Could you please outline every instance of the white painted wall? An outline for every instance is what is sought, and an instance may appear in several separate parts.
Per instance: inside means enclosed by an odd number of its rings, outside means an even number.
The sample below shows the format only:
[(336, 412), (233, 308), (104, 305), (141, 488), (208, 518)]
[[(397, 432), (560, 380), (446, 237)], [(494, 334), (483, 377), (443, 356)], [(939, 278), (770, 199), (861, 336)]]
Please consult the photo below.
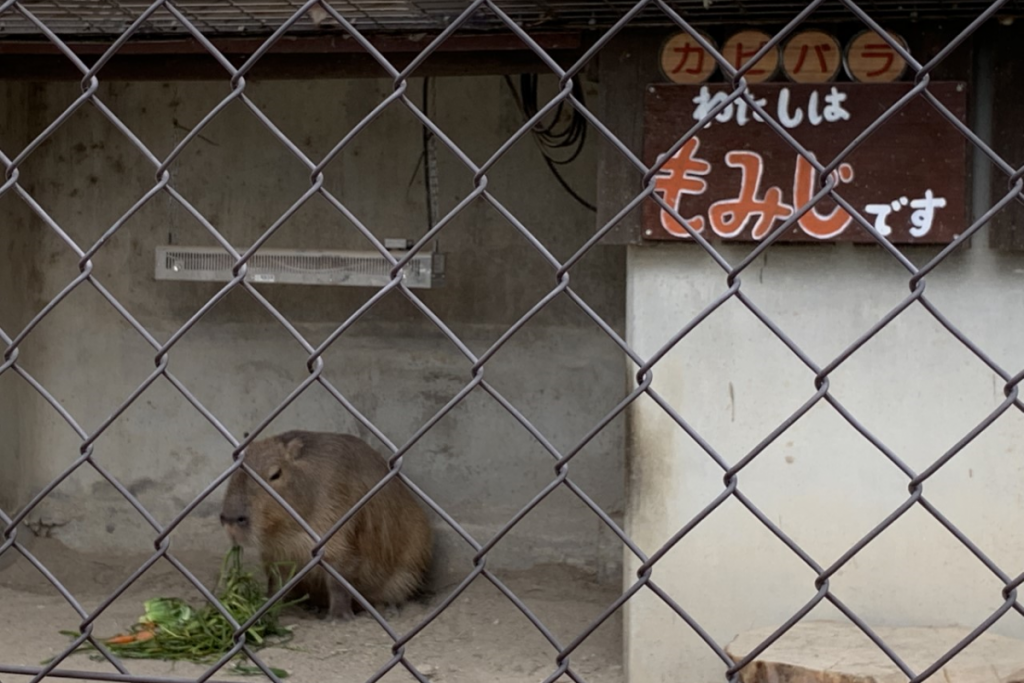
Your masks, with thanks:
[[(919, 306), (915, 304), (831, 375), (831, 393), (912, 468), (920, 473), (1003, 401), (1002, 382)], [(821, 565), (828, 566), (908, 498), (907, 478), (828, 406), (821, 402), (739, 474), (740, 490)], [(654, 388), (731, 464), (740, 459), (814, 393), (813, 374), (738, 301), (730, 301), (699, 326), (654, 368)], [(737, 502), (731, 498), (675, 547), (655, 568), (652, 578), (724, 646), (743, 630), (780, 625), (815, 595), (815, 574)], [(915, 507), (831, 579), (833, 593), (871, 625), (977, 625), (1002, 603), (1000, 582), (924, 510)], [(774, 247), (743, 275), (743, 291), (822, 367), (906, 296), (908, 273), (878, 248), (846, 245)], [(1024, 418), (1013, 408), (926, 483), (924, 495), (1011, 576), (1024, 568), (1024, 448), (1020, 447)], [(650, 398), (642, 397), (632, 411), (627, 490), (627, 530), (643, 550), (650, 555), (723, 490), (722, 471)], [(970, 249), (956, 253), (927, 278), (927, 297), (1011, 375), (1024, 367), (1024, 259), (991, 252), (981, 238)], [(727, 287), (724, 274), (698, 246), (629, 249), (627, 265), (627, 326), (629, 343), (646, 359)], [(643, 591), (626, 605), (625, 635), (629, 680), (638, 683), (721, 681), (725, 667), (704, 643), (650, 591)], [(1009, 616), (995, 626), (995, 632), (1024, 637), (1024, 621)], [(916, 264), (926, 263), (938, 250), (921, 247), (905, 251)], [(810, 613), (809, 619), (843, 618), (826, 602)], [(722, 251), (735, 264), (748, 248), (731, 244)], [(627, 555), (625, 582), (634, 582), (639, 562)]]

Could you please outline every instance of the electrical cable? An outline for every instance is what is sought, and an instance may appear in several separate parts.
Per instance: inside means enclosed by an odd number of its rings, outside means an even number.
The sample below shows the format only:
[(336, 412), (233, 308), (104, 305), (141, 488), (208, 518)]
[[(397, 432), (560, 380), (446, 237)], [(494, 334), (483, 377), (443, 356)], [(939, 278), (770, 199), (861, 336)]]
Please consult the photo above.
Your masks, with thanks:
[[(580, 154), (585, 144), (588, 124), (584, 116), (574, 107), (567, 121), (563, 121), (563, 112), (568, 103), (564, 100), (558, 103), (550, 123), (546, 125), (540, 122), (532, 128), (533, 137), (539, 147), (546, 164), (559, 183), (576, 201), (590, 210), (596, 212), (596, 207), (576, 193), (562, 176), (557, 167), (566, 165), (574, 161)], [(520, 89), (518, 93), (510, 77), (505, 76), (505, 81), (512, 93), (518, 107), (527, 121), (538, 113), (538, 76), (534, 74), (520, 74)], [(573, 80), (573, 95), (583, 106), (585, 97), (579, 78)], [(550, 153), (552, 150), (572, 149), (567, 158), (558, 158)]]
[[(424, 184), (426, 193), (427, 219), (427, 227), (428, 231), (432, 229), (438, 220), (438, 177), (436, 147), (436, 138), (427, 126), (423, 126), (423, 135)], [(431, 78), (425, 77), (423, 81), (422, 108), (424, 115), (429, 118)], [(434, 238), (434, 252), (440, 252), (439, 239)]]

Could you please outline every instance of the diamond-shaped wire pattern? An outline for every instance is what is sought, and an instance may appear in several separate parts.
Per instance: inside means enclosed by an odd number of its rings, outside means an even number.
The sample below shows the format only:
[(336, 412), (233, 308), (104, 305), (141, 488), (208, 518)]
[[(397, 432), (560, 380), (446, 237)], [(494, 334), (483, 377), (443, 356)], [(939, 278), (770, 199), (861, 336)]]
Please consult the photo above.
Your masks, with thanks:
[[(320, 2), (204, 3), (195, 0), (97, 3), (88, 9), (69, 3), (7, 0), (0, 5), (0, 24), (10, 33), (31, 32), (45, 36), (81, 72), (81, 94), (24, 148), (12, 156), (0, 151), (5, 173), (0, 195), (17, 196), (77, 256), (79, 273), (19, 331), (0, 330), (4, 351), (0, 372), (20, 376), (66, 423), (80, 440), (78, 457), (16, 513), (0, 511), (1, 553), (16, 553), (40, 571), (80, 617), (80, 635), (47, 665), (33, 667), (0, 662), (0, 672), (43, 677), (84, 675), (62, 668), (70, 653), (90, 642), (118, 673), (92, 680), (176, 680), (133, 675), (93, 634), (93, 625), (103, 612), (160, 559), (168, 561), (233, 624), (236, 645), (202, 676), (205, 681), (242, 652), (271, 680), (279, 679), (245, 642), (245, 630), (314, 568), (321, 566), (348, 589), (392, 640), (392, 656), (370, 680), (377, 680), (399, 666), (421, 682), (429, 680), (406, 655), (406, 647), (481, 575), (507, 597), (554, 648), (553, 670), (546, 680), (584, 680), (570, 662), (574, 651), (636, 593), (649, 590), (683, 620), (724, 663), (728, 681), (735, 683), (742, 669), (823, 601), (828, 601), (870, 638), (913, 683), (931, 676), (1010, 610), (1024, 614), (1016, 593), (1024, 578), (1006, 573), (924, 496), (924, 483), (1008, 410), (1024, 410), (1018, 387), (1024, 373), (1004, 370), (944, 316), (925, 294), (926, 276), (1024, 190), (1024, 169), (1014, 169), (927, 90), (933, 69), (986, 21), (1012, 2), (958, 2), (958, 9), (974, 18), (960, 35), (924, 65), (887, 37), (913, 70), (915, 87), (827, 164), (818, 161), (749, 93), (743, 73), (784, 40), (824, 3), (768, 3), (790, 22), (738, 72), (691, 26), (687, 4), (655, 0), (601, 4), (608, 27), (579, 60), (566, 68), (553, 61), (521, 25), (522, 3), (476, 0), (470, 4)], [(1009, 179), (1009, 191), (923, 267), (916, 267), (838, 193), (832, 172), (859, 144), (914, 97), (924, 97)], [(909, 467), (830, 393), (830, 376), (853, 354), (911, 306), (919, 305), (1003, 382), (1004, 400), (962, 439), (920, 473)], [(907, 273), (909, 292), (891, 311), (826, 364), (814, 361), (743, 290), (741, 276), (803, 213), (825, 196), (837, 201)], [(922, 671), (913, 670), (830, 588), (830, 579), (895, 521), (915, 506), (928, 513), (990, 571), (1002, 585), (1001, 604), (963, 640)], [(909, 495), (901, 505), (829, 566), (822, 566), (748, 498), (739, 486), (739, 474), (804, 415), (824, 401), (907, 477)], [(725, 107), (740, 98), (814, 167), (823, 181), (819, 192), (734, 265), (655, 192), (653, 181), (661, 164)], [(814, 394), (743, 457), (731, 463), (651, 386), (660, 361), (707, 318), (731, 299), (745, 307), (814, 374)], [(658, 562), (729, 498), (737, 501), (816, 574), (813, 596), (761, 644), (737, 662), (654, 578)], [(625, 215), (645, 201), (653, 201), (675, 218), (723, 271), (726, 289), (648, 358), (640, 357), (571, 285), (570, 271)], [(712, 54), (734, 89), (649, 168), (578, 99), (572, 81), (618, 33), (655, 15), (689, 33)], [(644, 177), (634, 199), (571, 256), (561, 262), (488, 188), (488, 171), (554, 107), (568, 102)], [(717, 496), (654, 553), (647, 555), (569, 475), (572, 459), (641, 396), (649, 398), (723, 470), (723, 487)], [(637, 367), (633, 389), (571, 448), (560, 450), (486, 378), (486, 365), (504, 345), (553, 300), (565, 296)], [(575, 495), (639, 561), (636, 581), (570, 642), (562, 642), (487, 565), (488, 554), (523, 518), (561, 487)], [(326, 541), (391, 479), (401, 480), (473, 549), (472, 571), (412, 629), (401, 634), (324, 559)], [(402, 471), (405, 454), (475, 389), (488, 393), (554, 460), (555, 477), (490, 539), (478, 540)], [(477, 355), (401, 278), (401, 269), (471, 203), (486, 201), (535, 249), (554, 275), (552, 288), (487, 349)], [(402, 295), (471, 363), (466, 384), (404, 443), (394, 443), (324, 375), (326, 351), (379, 301), (390, 294)], [(408, 79), (455, 31), (482, 21), (512, 31), (558, 78), (558, 93), (485, 161), (477, 165), (408, 95)], [(391, 106), (402, 106), (473, 175), (473, 188), (399, 259), (326, 187), (324, 170), (358, 134)], [(239, 624), (171, 550), (170, 534), (239, 468), (255, 479), (317, 541), (309, 561), (248, 623)], [(310, 158), (248, 97), (246, 75), (284, 34), (311, 28), (307, 12), (316, 6), (370, 55), (395, 83), (392, 91), (321, 159)], [(390, 450), (388, 474), (321, 538), (245, 463), (244, 450), (287, 408), (316, 383)], [(391, 264), (390, 281), (316, 346), (245, 278), (248, 260), (307, 202), (318, 195), (337, 211)], [(180, 340), (227, 295), (240, 288), (273, 317), (305, 352), (308, 376), (245, 437), (236, 437), (170, 369), (170, 360)], [(93, 257), (149, 202), (159, 195), (181, 207), (234, 259), (233, 278), (161, 344), (94, 275)], [(217, 115), (233, 102), (243, 105), (308, 170), (309, 188), (250, 246), (241, 252), (175, 188), (169, 168)], [(86, 430), (18, 359), (28, 336), (72, 291), (92, 287), (152, 348), (155, 367), (149, 375), (95, 430)], [(86, 610), (18, 537), (23, 522), (60, 484), (80, 468), (90, 468), (115, 488), (153, 530), (154, 553), (94, 610)], [(160, 380), (168, 382), (231, 446), (236, 460), (166, 524), (161, 524), (134, 495), (94, 457), (94, 445), (146, 390)], [(143, 155), (153, 168), (153, 186), (92, 244), (79, 244), (51, 217), (19, 180), (23, 162), (82, 107), (93, 107)], [(132, 36), (158, 32), (186, 32), (218, 62), (231, 89), (163, 158), (157, 157), (97, 95), (101, 69)], [(429, 25), (442, 13), (444, 29), (404, 70), (396, 69), (356, 26)], [(210, 35), (237, 28), (270, 34), (259, 49), (237, 68), (211, 42)], [(116, 42), (90, 67), (80, 60), (60, 36), (71, 33), (116, 34)], [(897, 3), (842, 1), (843, 10), (885, 36), (877, 21)]]
[[(231, 0), (217, 4), (204, 0), (179, 0), (177, 7), (199, 29), (209, 35), (228, 36), (270, 34), (302, 5), (296, 0), (271, 3), (264, 0)], [(342, 0), (332, 5), (357, 28), (386, 30), (441, 29), (460, 19), (466, 4), (455, 0)], [(128, 27), (149, 3), (137, 0), (102, 0), (89, 4), (48, 0), (25, 0), (21, 3), (60, 35), (112, 35)], [(589, 29), (610, 27), (634, 5), (627, 0), (585, 0), (569, 2), (526, 0), (512, 0), (502, 3), (503, 12), (521, 25)], [(747, 20), (784, 22), (803, 9), (804, 3), (792, 0), (678, 0), (667, 4), (696, 23), (728, 22), (740, 17)], [(877, 20), (975, 17), (989, 5), (988, 0), (963, 0), (953, 3), (936, 0), (868, 0), (859, 4)], [(182, 35), (189, 30), (167, 17), (153, 17), (138, 28), (141, 35)], [(16, 14), (0, 17), (0, 33), (15, 35), (37, 34), (33, 23)], [(652, 4), (639, 12), (630, 26), (662, 26), (672, 23)], [(313, 32), (332, 26), (327, 18), (304, 16), (293, 26), (293, 32)], [(470, 17), (469, 26), (475, 29), (501, 29), (504, 25), (500, 18), (487, 14)], [(816, 17), (826, 20), (849, 16), (838, 2), (823, 7)], [(1008, 0), (1002, 11), (1019, 14), (1024, 8), (1018, 0)]]

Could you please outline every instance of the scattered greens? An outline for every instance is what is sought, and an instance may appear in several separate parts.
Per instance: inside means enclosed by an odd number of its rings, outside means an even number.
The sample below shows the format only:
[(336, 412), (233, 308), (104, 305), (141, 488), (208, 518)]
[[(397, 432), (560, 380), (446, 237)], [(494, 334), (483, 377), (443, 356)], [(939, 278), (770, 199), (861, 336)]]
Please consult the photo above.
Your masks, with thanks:
[[(118, 657), (129, 659), (187, 660), (197, 663), (212, 663), (229, 651), (234, 645), (232, 637), (233, 629), (227, 618), (210, 603), (197, 610), (180, 598), (152, 598), (144, 602), (145, 612), (127, 633), (105, 640), (102, 644)], [(225, 556), (214, 594), (223, 606), (239, 624), (244, 624), (264, 605), (268, 597), (261, 583), (242, 569), (241, 548), (235, 546)], [(278, 602), (253, 623), (245, 633), (246, 643), (253, 649), (286, 643), (292, 638), (291, 628), (279, 625), (280, 610), (293, 603)], [(232, 670), (244, 674), (263, 673), (252, 665), (244, 654), (238, 654)], [(286, 671), (270, 668), (280, 678), (288, 677)], [(78, 650), (96, 650), (91, 644), (85, 642)], [(75, 632), (61, 631), (73, 639), (80, 635)], [(291, 573), (276, 585), (282, 585), (292, 577)], [(102, 655), (94, 653), (91, 658), (102, 659)]]

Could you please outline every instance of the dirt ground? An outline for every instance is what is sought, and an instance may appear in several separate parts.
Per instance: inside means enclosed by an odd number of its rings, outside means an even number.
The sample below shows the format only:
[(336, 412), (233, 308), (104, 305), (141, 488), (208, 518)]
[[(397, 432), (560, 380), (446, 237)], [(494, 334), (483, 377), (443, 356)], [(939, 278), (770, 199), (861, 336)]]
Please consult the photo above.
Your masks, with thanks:
[[(426, 677), (436, 683), (516, 683), (546, 680), (555, 670), (555, 651), (521, 612), (487, 580), (479, 577), (457, 600), (406, 646), (407, 659)], [(347, 623), (331, 624), (296, 608), (286, 612), (283, 622), (294, 627), (294, 638), (287, 646), (262, 649), (257, 653), (268, 665), (289, 671), (289, 680), (298, 683), (328, 681), (343, 683), (367, 681), (391, 656), (391, 641), (375, 621), (364, 614)], [(58, 631), (76, 629), (79, 620), (64, 598), (23, 558), (5, 554), (0, 570), (0, 665), (33, 666), (59, 653), (70, 641)], [(563, 644), (568, 644), (617, 597), (616, 587), (600, 586), (574, 570), (556, 565), (523, 572), (499, 572), (499, 576)], [(53, 540), (39, 539), (30, 549), (66, 587), (87, 611), (94, 609), (146, 559), (82, 556)], [(128, 628), (142, 612), (142, 601), (154, 597), (182, 597), (199, 606), (199, 596), (170, 564), (161, 560), (101, 615), (95, 632), (104, 638)], [(571, 657), (573, 671), (588, 683), (622, 683), (621, 613), (617, 613), (589, 637)], [(133, 675), (197, 679), (208, 668), (194, 664), (131, 660), (123, 662)], [(408, 604), (390, 623), (398, 633), (406, 633), (450, 593), (452, 586), (440, 589), (424, 604)], [(181, 560), (210, 588), (215, 580), (219, 558), (181, 555)], [(111, 664), (91, 660), (87, 654), (75, 653), (60, 668), (80, 671), (113, 672)], [(224, 669), (211, 680), (252, 681), (268, 680), (263, 675), (243, 676)], [(379, 680), (390, 683), (415, 681), (414, 677), (400, 666)], [(31, 677), (0, 674), (0, 683), (22, 683)], [(571, 680), (563, 675), (558, 683)]]

